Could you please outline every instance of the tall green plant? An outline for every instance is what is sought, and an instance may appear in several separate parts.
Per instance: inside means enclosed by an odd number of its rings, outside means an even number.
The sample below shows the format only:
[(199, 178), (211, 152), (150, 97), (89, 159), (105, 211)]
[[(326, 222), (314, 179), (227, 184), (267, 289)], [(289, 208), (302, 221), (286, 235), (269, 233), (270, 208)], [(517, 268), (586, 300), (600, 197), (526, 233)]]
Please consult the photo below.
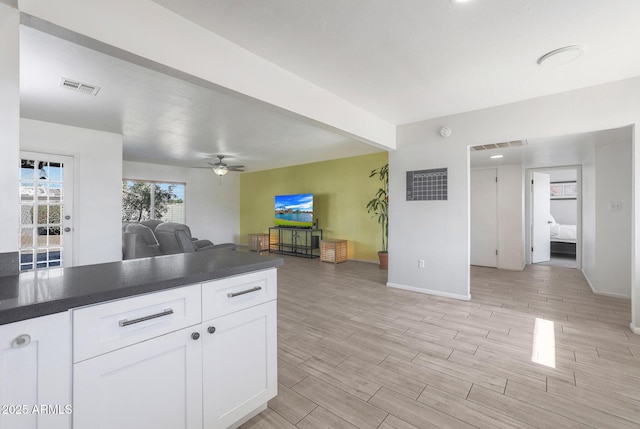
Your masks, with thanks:
[(388, 172), (388, 164), (382, 165), (382, 167), (372, 170), (369, 177), (377, 177), (381, 184), (381, 186), (376, 193), (374, 198), (367, 203), (366, 207), (368, 213), (372, 214), (372, 218), (376, 218), (382, 229), (382, 252), (388, 252), (388, 211), (389, 197), (388, 193), (389, 189)]

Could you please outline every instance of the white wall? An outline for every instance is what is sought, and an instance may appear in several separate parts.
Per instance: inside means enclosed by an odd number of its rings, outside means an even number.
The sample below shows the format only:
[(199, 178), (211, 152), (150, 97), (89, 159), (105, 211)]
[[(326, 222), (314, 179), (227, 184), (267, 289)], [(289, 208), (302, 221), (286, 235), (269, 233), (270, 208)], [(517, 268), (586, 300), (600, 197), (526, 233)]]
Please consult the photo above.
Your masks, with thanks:
[(550, 175), (550, 182), (573, 181), (577, 181), (577, 174), (575, 169), (553, 169), (545, 172)]
[(577, 225), (577, 199), (551, 199), (550, 204), (550, 211), (557, 223), (565, 225)]
[[(18, 248), (19, 202), (18, 184), (19, 172), (19, 57), (19, 15), (17, 10), (4, 4), (0, 3), (0, 134), (2, 153), (0, 157), (0, 201), (2, 201), (2, 210), (0, 210), (0, 227), (2, 231), (0, 235), (0, 253), (17, 252)], [(17, 269), (17, 255), (15, 268)]]
[[(469, 267), (470, 261), (469, 238), (469, 152), (466, 144), (449, 140), (438, 138), (438, 123), (422, 122), (417, 124), (398, 127), (398, 150), (389, 153), (390, 173), (389, 242), (389, 265), (388, 286), (437, 294), (462, 299), (469, 299)], [(406, 201), (406, 171), (429, 169), (448, 167), (448, 201)], [(425, 268), (418, 268), (418, 259), (425, 260)]]
[(222, 181), (208, 169), (184, 168), (153, 164), (132, 162), (123, 162), (123, 177), (129, 179), (149, 180), (186, 183), (186, 223), (190, 228), (193, 235), (199, 238), (212, 240), (214, 244), (227, 242), (240, 243), (240, 224), (239, 173), (229, 173), (223, 177)]
[(522, 270), (525, 264), (524, 257), (524, 242), (525, 238), (524, 221), (524, 171), (521, 165), (504, 165), (498, 167), (498, 268), (510, 270)]
[(121, 260), (121, 196), (122, 162), (122, 136), (116, 134), (38, 121), (22, 118), (20, 122), (20, 149), (35, 152), (74, 156), (74, 202), (73, 242), (74, 246), (73, 265), (84, 265)]
[[(588, 277), (595, 292), (618, 296), (630, 297), (631, 265), (631, 232), (631, 196), (632, 192), (631, 183), (632, 172), (631, 157), (631, 143), (618, 143), (597, 146), (595, 152), (596, 202), (595, 206), (596, 228), (596, 252), (595, 257), (596, 267), (594, 275)], [(610, 208), (610, 202), (621, 202), (621, 210), (616, 210)]]
[[(628, 80), (467, 113), (404, 125), (398, 128), (398, 149), (390, 154), (390, 189), (392, 201), (390, 208), (390, 251), (389, 284), (427, 292), (464, 297), (469, 295), (469, 222), (468, 187), (469, 174), (467, 146), (522, 139), (548, 137), (620, 127), (640, 122), (640, 98), (628, 96), (640, 92), (640, 78)], [(449, 170), (449, 200), (441, 202), (409, 202), (404, 199), (406, 171), (447, 166)], [(633, 291), (639, 293), (640, 260), (634, 262)], [(453, 129), (451, 137), (445, 139), (439, 136), (438, 130), (445, 125)], [(634, 207), (639, 209), (637, 194), (640, 190), (640, 180), (636, 174), (633, 178), (639, 186), (634, 189)], [(634, 229), (634, 252), (638, 251), (638, 229)], [(416, 259), (426, 259), (427, 267), (419, 270)], [(640, 308), (639, 304), (634, 310), (634, 324), (637, 324)], [(640, 154), (635, 151), (636, 167), (640, 167)], [(632, 252), (630, 247), (619, 252)]]

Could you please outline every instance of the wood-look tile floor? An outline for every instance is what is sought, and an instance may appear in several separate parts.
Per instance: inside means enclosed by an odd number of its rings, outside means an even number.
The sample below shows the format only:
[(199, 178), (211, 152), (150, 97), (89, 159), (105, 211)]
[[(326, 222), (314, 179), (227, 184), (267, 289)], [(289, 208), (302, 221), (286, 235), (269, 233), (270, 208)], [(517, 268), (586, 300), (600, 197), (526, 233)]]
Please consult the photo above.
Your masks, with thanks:
[[(385, 287), (387, 273), (372, 264), (350, 261), (337, 265), (285, 256), (285, 264), (278, 272), (278, 324), (279, 392), (265, 411), (243, 425), (242, 429), (273, 428), (378, 428), (382, 429), (447, 428), (640, 428), (640, 337), (629, 332), (630, 300), (594, 295), (579, 271), (561, 267), (529, 266), (522, 272), (471, 267), (471, 300), (466, 302)], [(531, 362), (534, 341), (539, 347), (548, 365)]]

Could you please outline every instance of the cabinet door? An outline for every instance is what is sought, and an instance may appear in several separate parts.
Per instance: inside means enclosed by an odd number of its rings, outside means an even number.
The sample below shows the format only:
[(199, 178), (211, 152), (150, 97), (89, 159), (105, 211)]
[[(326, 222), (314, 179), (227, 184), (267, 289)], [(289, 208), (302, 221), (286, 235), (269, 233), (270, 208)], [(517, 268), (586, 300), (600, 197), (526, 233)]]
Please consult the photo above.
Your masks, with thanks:
[(201, 334), (199, 326), (187, 328), (89, 359), (74, 365), (74, 408), (73, 417), (74, 429), (134, 429), (145, 428), (202, 429), (202, 368), (201, 363), (202, 339), (193, 339)]
[[(277, 366), (276, 301), (271, 301), (266, 303), (204, 322), (203, 327), (203, 377), (204, 427), (208, 429), (226, 428), (264, 404), (277, 394)], [(210, 333), (211, 328), (215, 328), (215, 332)]]
[(44, 428), (57, 429), (70, 428), (71, 418), (71, 328), (69, 312), (64, 312), (0, 326), (0, 407), (0, 429), (29, 429)]

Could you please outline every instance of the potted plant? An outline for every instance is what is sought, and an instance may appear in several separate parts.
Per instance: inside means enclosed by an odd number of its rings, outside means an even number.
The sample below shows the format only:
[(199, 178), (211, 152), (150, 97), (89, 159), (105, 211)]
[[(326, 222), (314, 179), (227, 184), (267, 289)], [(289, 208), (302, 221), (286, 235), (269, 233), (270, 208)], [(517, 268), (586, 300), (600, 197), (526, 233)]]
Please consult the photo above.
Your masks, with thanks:
[(389, 198), (388, 163), (381, 167), (371, 171), (369, 177), (377, 177), (381, 184), (381, 186), (376, 193), (374, 198), (367, 203), (366, 207), (368, 213), (372, 214), (372, 217), (377, 219), (382, 229), (382, 250), (378, 252), (380, 264), (380, 268), (384, 269), (388, 269), (388, 210)]

